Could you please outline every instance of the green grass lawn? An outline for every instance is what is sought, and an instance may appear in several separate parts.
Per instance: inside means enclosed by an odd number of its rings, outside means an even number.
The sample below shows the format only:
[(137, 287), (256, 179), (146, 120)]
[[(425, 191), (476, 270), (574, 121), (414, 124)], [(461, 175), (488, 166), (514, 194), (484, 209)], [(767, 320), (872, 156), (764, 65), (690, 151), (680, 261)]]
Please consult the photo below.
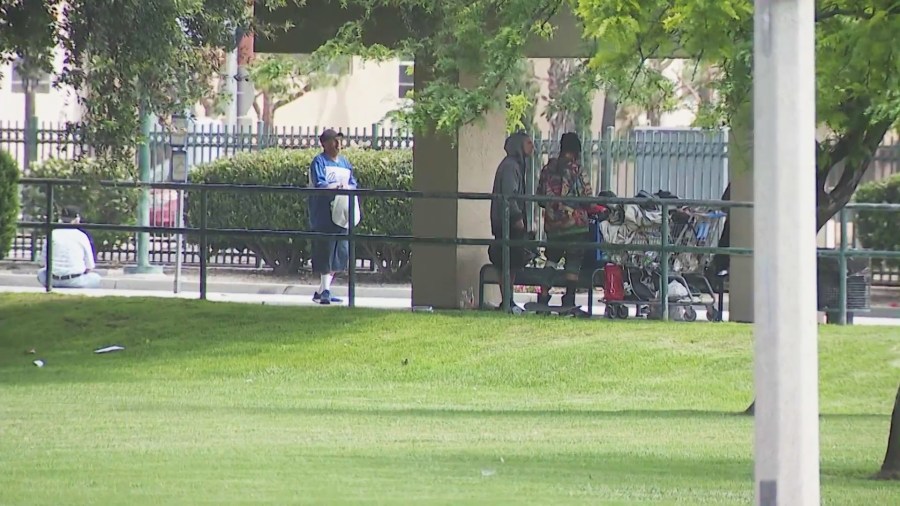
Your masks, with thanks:
[[(0, 296), (0, 504), (489, 504), (750, 504), (752, 500), (752, 418), (738, 415), (752, 399), (751, 327), (728, 324), (674, 324), (504, 317), (496, 314), (431, 314), (333, 308), (291, 308), (163, 299), (85, 298), (41, 294)], [(890, 413), (900, 374), (900, 327), (833, 327), (820, 329), (822, 481), (825, 505), (900, 505), (900, 483), (869, 481), (884, 456)], [(92, 349), (113, 344), (126, 346), (123, 352), (95, 356)], [(42, 369), (31, 364), (38, 357), (47, 363)]]

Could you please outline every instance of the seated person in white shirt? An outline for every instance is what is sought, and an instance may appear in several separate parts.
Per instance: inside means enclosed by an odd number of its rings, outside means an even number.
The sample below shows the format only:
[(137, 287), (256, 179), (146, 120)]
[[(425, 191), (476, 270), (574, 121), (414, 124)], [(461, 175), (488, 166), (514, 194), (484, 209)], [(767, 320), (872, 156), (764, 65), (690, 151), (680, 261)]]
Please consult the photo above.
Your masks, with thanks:
[[(56, 288), (99, 288), (101, 279), (100, 275), (93, 271), (95, 265), (93, 248), (88, 237), (83, 231), (76, 229), (54, 229), (52, 236), (52, 286)], [(70, 205), (62, 209), (60, 222), (65, 223), (80, 223), (80, 217), (78, 209)], [(42, 286), (46, 286), (46, 254), (47, 250), (46, 240), (42, 249), (41, 260), (43, 267), (38, 273), (38, 279)]]

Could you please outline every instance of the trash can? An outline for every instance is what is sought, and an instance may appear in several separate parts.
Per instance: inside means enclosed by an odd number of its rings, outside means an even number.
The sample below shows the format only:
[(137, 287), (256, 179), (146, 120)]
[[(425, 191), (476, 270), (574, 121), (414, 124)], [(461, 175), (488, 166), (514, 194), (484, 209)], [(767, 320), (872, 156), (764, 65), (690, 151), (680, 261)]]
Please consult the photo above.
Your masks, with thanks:
[(847, 257), (847, 271), (843, 274), (839, 272), (839, 259), (834, 257), (819, 257), (817, 264), (817, 310), (827, 313), (829, 322), (838, 320), (840, 308), (840, 275), (846, 276), (847, 323), (852, 323), (852, 317), (853, 313), (869, 311), (871, 306), (871, 261), (867, 258), (861, 258)]

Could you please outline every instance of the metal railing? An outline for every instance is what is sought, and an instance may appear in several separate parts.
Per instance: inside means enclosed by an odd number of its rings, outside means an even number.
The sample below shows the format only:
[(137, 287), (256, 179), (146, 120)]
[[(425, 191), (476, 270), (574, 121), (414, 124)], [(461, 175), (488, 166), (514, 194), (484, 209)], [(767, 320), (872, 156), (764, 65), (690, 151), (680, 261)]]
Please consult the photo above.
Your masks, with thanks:
[[(638, 129), (628, 132), (583, 132), (583, 167), (595, 189), (613, 190), (617, 195), (634, 195), (640, 190), (667, 190), (683, 198), (719, 199), (727, 182), (728, 144), (727, 130), (665, 129)], [(267, 148), (300, 149), (317, 148), (319, 127), (273, 127), (260, 123), (251, 127), (235, 128), (213, 125), (194, 124), (184, 141), (194, 163), (201, 164), (242, 152), (251, 152)], [(22, 166), (24, 175), (29, 176), (28, 166), (56, 158), (73, 159), (91, 152), (77, 131), (70, 131), (61, 123), (32, 121), (28, 129), (16, 122), (0, 122), (0, 148), (9, 151)], [(414, 140), (410, 132), (384, 128), (376, 124), (363, 128), (338, 128), (345, 134), (348, 144), (366, 149), (406, 149), (413, 146)], [(172, 133), (159, 127), (150, 130), (147, 141), (150, 151), (151, 181), (163, 182), (170, 164)], [(888, 144), (880, 147), (873, 156), (867, 176), (878, 179), (900, 171), (900, 144)], [(527, 184), (533, 192), (541, 166), (558, 151), (558, 140), (535, 131), (533, 138), (536, 148), (528, 169)], [(261, 268), (265, 262), (251, 251), (226, 248), (207, 259), (219, 266)], [(150, 194), (151, 225), (165, 225), (174, 206), (163, 190)], [(113, 244), (98, 252), (105, 262), (130, 262), (136, 258), (136, 245)], [(173, 261), (174, 244), (161, 238), (152, 236), (149, 254), (154, 262)], [(14, 240), (12, 258), (33, 259), (36, 247), (36, 238), (24, 235)], [(900, 269), (873, 265), (876, 283), (897, 285), (900, 281)], [(527, 209), (529, 220), (538, 223), (538, 236), (542, 237), (540, 210), (533, 202)], [(192, 248), (182, 250), (181, 262), (197, 265), (200, 253)]]
[[(166, 189), (199, 193), (200, 217), (198, 227), (150, 227), (109, 224), (70, 224), (54, 222), (54, 188), (58, 186), (81, 185), (86, 183), (78, 180), (22, 178), (19, 185), (43, 186), (46, 190), (45, 218), (43, 222), (20, 221), (18, 227), (41, 229), (47, 234), (46, 249), (46, 292), (52, 291), (52, 232), (58, 229), (78, 229), (129, 232), (150, 232), (199, 236), (200, 252), (207, 252), (209, 236), (281, 237), (315, 239), (346, 239), (349, 243), (348, 306), (355, 307), (357, 270), (355, 247), (358, 242), (376, 241), (421, 244), (483, 246), (501, 245), (503, 265), (509, 265), (511, 247), (536, 247), (549, 245), (546, 240), (510, 239), (509, 204), (511, 200), (540, 203), (563, 202), (574, 204), (623, 204), (652, 205), (661, 210), (662, 231), (660, 244), (620, 244), (583, 241), (554, 241), (552, 245), (558, 247), (602, 250), (612, 252), (655, 252), (660, 254), (660, 283), (658, 301), (668, 301), (669, 261), (673, 253), (687, 253), (738, 256), (752, 255), (752, 248), (672, 245), (669, 240), (669, 210), (689, 206), (732, 209), (754, 207), (751, 202), (648, 198), (566, 197), (529, 195), (518, 196), (471, 192), (439, 192), (351, 189), (321, 189), (291, 186), (215, 184), (165, 183), (146, 184), (108, 181), (94, 183), (105, 187)], [(207, 227), (209, 192), (288, 193), (303, 195), (322, 194), (380, 198), (435, 199), (477, 201), (500, 201), (503, 219), (501, 239), (358, 234), (354, 220), (350, 218), (347, 234), (331, 234), (298, 230), (245, 229), (213, 228)], [(839, 324), (847, 323), (847, 259), (851, 257), (900, 259), (900, 251), (885, 251), (850, 248), (845, 235), (838, 250), (818, 250), (819, 257), (837, 257), (840, 265), (839, 288), (840, 293)], [(841, 229), (845, 232), (850, 211), (900, 212), (900, 204), (849, 204), (840, 214)], [(207, 254), (201, 254), (200, 260), (199, 297), (205, 300), (207, 296)], [(509, 269), (501, 269), (501, 282), (505, 293), (513, 293)], [(356, 198), (349, 198), (349, 217), (356, 216)], [(664, 321), (669, 319), (669, 304), (661, 303)], [(509, 310), (509, 297), (503, 297), (503, 309)]]

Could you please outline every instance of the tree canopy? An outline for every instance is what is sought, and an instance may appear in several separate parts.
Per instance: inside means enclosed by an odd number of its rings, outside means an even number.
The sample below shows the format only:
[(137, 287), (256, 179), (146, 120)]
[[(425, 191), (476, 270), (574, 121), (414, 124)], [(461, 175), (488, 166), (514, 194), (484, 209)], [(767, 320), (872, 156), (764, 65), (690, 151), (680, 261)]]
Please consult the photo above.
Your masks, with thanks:
[[(99, 151), (114, 155), (130, 149), (140, 132), (139, 109), (143, 108), (164, 118), (196, 103), (210, 91), (207, 76), (217, 72), (220, 49), (235, 46), (235, 29), (249, 29), (253, 23), (247, 0), (42, 0), (38, 1), (0, 0), (0, 63), (22, 58), (26, 69), (39, 69), (51, 74), (57, 84), (70, 86), (77, 90), (85, 111), (84, 122), (79, 129), (85, 140)], [(54, 58), (58, 47), (62, 54), (62, 69), (54, 69)]]
[[(890, 35), (900, 33), (900, 3), (888, 0), (818, 0), (816, 4), (816, 38), (817, 120), (828, 132), (816, 145), (818, 223), (820, 227), (848, 202), (859, 183), (874, 151), (890, 129), (900, 124), (900, 44)], [(742, 108), (749, 107), (752, 98), (753, 0), (722, 0), (715, 2), (699, 0), (577, 0), (577, 13), (584, 23), (586, 36), (598, 42), (598, 50), (589, 64), (599, 82), (605, 82), (624, 98), (640, 102), (650, 89), (672, 93), (672, 88), (647, 60), (678, 55), (697, 63), (716, 65), (721, 71), (713, 83), (720, 99), (703, 111), (698, 120), (705, 125), (728, 123)]]
[[(531, 106), (520, 83), (526, 44), (530, 38), (551, 36), (557, 28), (550, 22), (560, 9), (573, 9), (583, 24), (585, 39), (596, 44), (596, 53), (566, 79), (573, 89), (603, 88), (623, 104), (669, 104), (676, 87), (652, 61), (679, 55), (695, 63), (697, 69), (715, 69), (711, 83), (718, 99), (707, 102), (698, 119), (704, 125), (728, 123), (741, 107), (749, 107), (752, 88), (752, 0), (441, 0), (334, 0), (335, 8), (351, 5), (362, 8), (363, 15), (343, 26), (338, 35), (321, 47), (311, 61), (324, 62), (338, 56), (355, 55), (377, 60), (409, 54), (431, 72), (426, 85), (418, 89), (405, 118), (412, 127), (454, 133), (461, 125), (477, 120), (486, 110), (506, 104), (513, 112), (509, 123), (516, 126)], [(54, 48), (62, 47), (64, 63), (54, 80), (78, 90), (86, 112), (82, 133), (95, 148), (115, 151), (131, 145), (139, 133), (138, 108), (142, 107), (164, 118), (209, 95), (209, 76), (217, 72), (223, 49), (234, 46), (237, 32), (274, 30), (253, 23), (250, 5), (266, 8), (304, 0), (46, 0), (36, 1), (0, 0), (0, 62), (20, 57), (30, 67), (52, 72)], [(875, 148), (900, 117), (900, 50), (895, 35), (900, 32), (900, 4), (893, 0), (818, 0), (816, 4), (818, 119), (831, 133), (817, 143), (817, 182), (820, 225), (834, 214), (851, 197)], [(368, 23), (381, 8), (398, 9), (409, 33), (392, 48), (364, 43)], [(562, 93), (558, 100), (565, 103), (570, 93)]]
[[(475, 121), (488, 109), (509, 104), (512, 110), (511, 116), (521, 118), (533, 97), (521, 97), (522, 60), (526, 43), (531, 36), (550, 36), (553, 28), (549, 21), (566, 4), (565, 0), (445, 0), (438, 2), (427, 0), (343, 0), (339, 3), (363, 7), (363, 16), (346, 24), (335, 37), (318, 50), (323, 54), (353, 54), (372, 59), (380, 60), (398, 55), (414, 55), (418, 68), (428, 68), (430, 73), (427, 85), (416, 90), (413, 104), (404, 115), (405, 122), (414, 128), (434, 129), (453, 135), (461, 125)], [(409, 34), (391, 48), (365, 44), (366, 28), (382, 7), (398, 9)], [(509, 86), (515, 89), (514, 96), (507, 96)], [(510, 124), (518, 124), (517, 119), (511, 119)]]
[[(515, 79), (516, 63), (523, 56), (528, 37), (553, 35), (552, 16), (560, 9), (572, 7), (583, 25), (585, 39), (596, 44), (596, 52), (571, 80), (576, 83), (587, 82), (614, 95), (622, 104), (643, 105), (670, 103), (677, 86), (651, 62), (676, 56), (688, 60), (700, 72), (713, 78), (708, 82), (719, 99), (706, 102), (698, 117), (698, 123), (705, 126), (728, 124), (742, 108), (748, 108), (752, 97), (753, 1), (749, 0), (447, 0), (438, 3), (425, 0), (345, 0), (341, 3), (363, 6), (367, 15), (346, 25), (339, 36), (322, 48), (322, 52), (385, 53), (387, 49), (363, 44), (366, 23), (379, 7), (397, 8), (404, 14), (410, 36), (400, 42), (401, 50), (433, 63), (434, 74), (423, 89), (417, 91), (411, 111), (412, 122), (419, 127), (432, 127), (450, 133), (492, 107), (502, 106), (504, 90)], [(900, 4), (893, 0), (820, 0), (816, 2), (817, 90), (817, 118), (829, 133), (817, 143), (817, 198), (820, 227), (850, 199), (874, 150), (900, 118), (900, 50), (895, 35), (900, 32)], [(458, 75), (478, 76), (468, 87), (459, 86)]]
[(351, 60), (345, 56), (334, 58), (324, 58), (320, 55), (300, 55), (264, 54), (256, 57), (249, 67), (249, 75), (257, 92), (253, 106), (259, 118), (268, 125), (274, 124), (274, 116), (278, 109), (300, 98), (315, 89), (331, 87), (337, 85), (350, 68)]

